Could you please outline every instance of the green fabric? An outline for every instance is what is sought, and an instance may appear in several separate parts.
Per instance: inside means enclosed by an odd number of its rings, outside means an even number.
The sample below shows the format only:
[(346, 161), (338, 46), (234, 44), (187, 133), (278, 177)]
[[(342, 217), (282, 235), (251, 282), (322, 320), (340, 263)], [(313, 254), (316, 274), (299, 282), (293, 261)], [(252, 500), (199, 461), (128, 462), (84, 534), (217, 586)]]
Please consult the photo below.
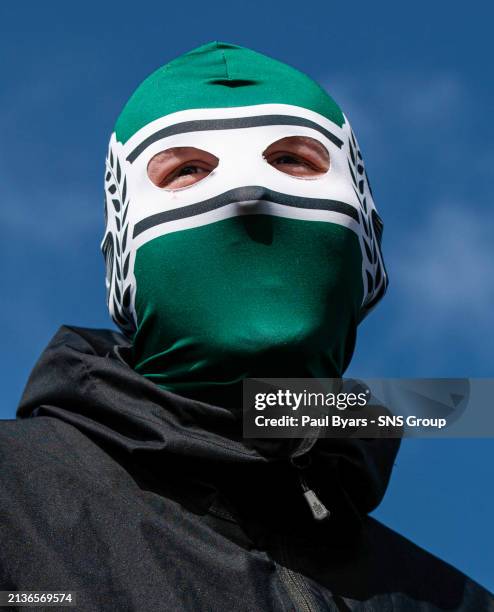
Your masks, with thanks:
[(189, 52), (163, 66), (150, 75), (137, 89), (124, 108), (117, 121), (115, 129), (118, 140), (124, 143), (136, 132), (150, 122), (168, 114), (186, 109), (231, 107), (273, 103), (280, 103), (298, 106), (317, 112), (340, 126), (344, 124), (344, 117), (339, 107), (333, 100), (317, 83), (301, 72), (276, 60), (246, 48), (222, 42), (211, 42)]
[[(236, 215), (196, 226), (177, 229), (150, 239), (138, 248), (134, 264), (136, 332), (133, 337), (133, 362), (135, 370), (165, 389), (217, 405), (239, 406), (240, 382), (247, 377), (341, 377), (348, 365), (353, 353), (363, 297), (362, 252), (357, 234), (341, 224), (257, 213)], [(141, 84), (122, 111), (116, 126), (117, 139), (124, 142), (149, 122), (175, 111), (198, 108), (219, 108), (279, 103), (293, 105), (315, 111), (341, 126), (345, 122), (341, 110), (319, 85), (297, 70), (253, 51), (229, 44), (213, 42), (189, 52), (156, 71)], [(131, 206), (140, 206), (130, 193)], [(197, 197), (201, 201), (201, 191), (198, 186)]]
[(207, 225), (163, 235), (141, 246), (136, 254), (135, 275), (137, 280), (136, 311), (139, 324), (134, 340), (135, 369), (164, 388), (188, 395), (212, 398), (206, 388), (227, 386), (248, 376), (281, 377), (340, 377), (351, 360), (362, 296), (361, 253), (357, 235), (346, 228), (332, 223), (296, 220), (266, 215), (245, 215), (231, 218)]

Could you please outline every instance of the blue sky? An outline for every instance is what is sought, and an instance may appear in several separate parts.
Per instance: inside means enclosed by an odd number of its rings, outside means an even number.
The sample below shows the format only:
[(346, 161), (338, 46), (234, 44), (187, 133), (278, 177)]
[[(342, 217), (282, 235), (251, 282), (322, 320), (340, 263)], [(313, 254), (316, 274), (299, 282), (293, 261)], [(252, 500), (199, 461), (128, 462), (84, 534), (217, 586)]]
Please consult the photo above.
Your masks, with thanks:
[[(359, 139), (384, 227), (384, 255), (391, 282), (386, 298), (361, 326), (355, 356), (348, 375), (364, 377), (492, 377), (494, 280), (492, 276), (494, 219), (492, 189), (494, 158), (491, 26), (494, 12), (486, 3), (375, 3), (291, 2), (189, 2), (174, 6), (160, 2), (121, 2), (102, 3), (32, 2), (0, 7), (0, 56), (2, 60), (0, 168), (2, 199), (0, 214), (3, 290), (0, 296), (0, 312), (5, 325), (0, 363), (3, 394), (0, 418), (12, 418), (28, 374), (43, 348), (61, 324), (112, 327), (106, 310), (103, 259), (98, 249), (103, 230), (103, 168), (108, 138), (120, 109), (138, 83), (153, 70), (183, 52), (213, 39), (247, 46), (291, 64), (319, 80), (343, 107)], [(408, 440), (403, 442), (388, 494), (374, 515), (494, 591), (493, 473), (494, 439), (477, 440)]]

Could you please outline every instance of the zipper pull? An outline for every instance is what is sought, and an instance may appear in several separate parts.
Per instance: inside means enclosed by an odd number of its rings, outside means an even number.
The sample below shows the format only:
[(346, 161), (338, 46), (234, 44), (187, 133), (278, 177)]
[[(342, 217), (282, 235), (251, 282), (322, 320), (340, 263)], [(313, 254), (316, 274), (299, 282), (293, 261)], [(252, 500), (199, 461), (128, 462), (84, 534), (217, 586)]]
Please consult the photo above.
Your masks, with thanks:
[(315, 520), (320, 521), (324, 520), (330, 516), (330, 512), (319, 499), (313, 490), (309, 488), (306, 482), (301, 473), (299, 473), (299, 478), (303, 494), (309, 506), (313, 516)]

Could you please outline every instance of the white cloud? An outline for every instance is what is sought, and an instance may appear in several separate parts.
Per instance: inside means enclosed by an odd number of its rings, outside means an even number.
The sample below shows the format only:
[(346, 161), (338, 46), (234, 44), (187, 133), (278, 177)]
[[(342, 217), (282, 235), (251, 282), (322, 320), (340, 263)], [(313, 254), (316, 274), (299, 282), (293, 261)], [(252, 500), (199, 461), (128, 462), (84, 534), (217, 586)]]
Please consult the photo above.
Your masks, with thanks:
[(430, 205), (430, 212), (414, 222), (388, 233), (384, 254), (390, 278), (390, 287), (383, 301), (364, 323), (359, 333), (360, 341), (348, 375), (393, 376), (453, 376), (476, 375), (489, 376), (492, 369), (492, 351), (494, 347), (493, 311), (494, 295), (494, 277), (492, 270), (494, 255), (492, 232), (494, 225), (494, 213), (471, 202), (443, 199)]
[(71, 189), (69, 185), (64, 185), (62, 191), (59, 185), (48, 192), (41, 192), (34, 190), (20, 190), (4, 189), (2, 196), (3, 204), (0, 208), (0, 225), (5, 233), (15, 242), (26, 241), (53, 249), (63, 247), (97, 231), (103, 235), (104, 216), (103, 196), (97, 203), (91, 192), (83, 193)]
[(460, 107), (469, 102), (468, 89), (461, 76), (451, 72), (428, 73), (423, 75), (403, 70), (398, 73), (378, 72), (369, 72), (365, 74), (336, 74), (329, 78), (320, 79), (324, 87), (337, 101), (348, 115), (351, 121), (361, 123), (364, 128), (371, 128), (377, 124), (396, 119), (433, 120), (450, 115)]
[[(477, 138), (474, 132), (476, 107), (466, 83), (454, 72), (431, 72), (421, 75), (404, 70), (398, 73), (337, 75), (326, 81), (327, 89), (342, 106), (359, 138), (376, 192), (385, 192), (385, 200), (375, 202), (384, 218), (384, 256), (391, 280), (388, 294), (361, 331), (369, 346), (355, 366), (364, 370), (386, 372), (394, 362), (398, 369), (403, 362), (409, 375), (438, 375), (457, 368), (485, 369), (492, 359), (494, 283), (492, 268), (494, 253), (492, 234), (494, 214), (488, 205), (494, 152), (489, 140)], [(456, 350), (460, 352), (456, 359), (451, 352)], [(375, 351), (376, 340), (381, 348)], [(468, 148), (475, 144), (474, 153)]]
[(472, 202), (459, 202), (453, 199), (441, 201), (430, 207), (430, 213), (423, 221), (416, 224), (396, 241), (399, 247), (395, 246), (390, 253), (390, 274), (404, 304), (413, 309), (421, 321), (421, 327), (432, 327), (436, 330), (446, 330), (455, 324), (467, 328), (469, 320), (477, 326), (484, 326), (487, 331), (492, 325), (492, 305), (494, 301), (494, 277), (492, 273), (493, 257), (492, 229), (494, 225), (494, 215)]
[(460, 75), (450, 72), (419, 74), (403, 70), (398, 73), (376, 72), (361, 74), (335, 74), (330, 78), (319, 79), (325, 88), (341, 106), (357, 135), (365, 157), (370, 153), (371, 167), (388, 163), (395, 158), (397, 148), (401, 150), (414, 147), (423, 142), (430, 158), (443, 159), (457, 154), (458, 142), (448, 149), (447, 141), (455, 142), (458, 124), (467, 115), (463, 114), (472, 104), (467, 86)]
[(421, 77), (404, 78), (399, 82), (387, 87), (389, 95), (397, 88), (398, 99), (402, 102), (399, 106), (403, 119), (410, 117), (416, 122), (428, 123), (440, 121), (452, 114), (467, 101), (467, 89), (459, 76), (451, 73), (439, 73), (435, 75), (429, 75), (425, 78)]

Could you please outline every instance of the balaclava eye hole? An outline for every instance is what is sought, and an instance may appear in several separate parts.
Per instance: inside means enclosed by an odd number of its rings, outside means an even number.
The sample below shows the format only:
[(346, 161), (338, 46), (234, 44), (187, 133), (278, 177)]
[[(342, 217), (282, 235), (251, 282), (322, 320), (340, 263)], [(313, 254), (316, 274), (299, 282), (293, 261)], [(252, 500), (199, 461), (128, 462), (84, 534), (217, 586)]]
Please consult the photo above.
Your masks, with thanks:
[(306, 136), (287, 136), (272, 143), (263, 151), (262, 155), (266, 162), (278, 170), (295, 178), (317, 179), (326, 174), (330, 168), (330, 156), (326, 147), (320, 142), (314, 138)]
[(209, 152), (195, 147), (172, 147), (155, 154), (150, 160), (147, 165), (147, 174), (151, 182), (157, 187), (165, 189), (175, 190), (190, 186), (205, 178), (218, 166), (219, 160), (216, 156)]

